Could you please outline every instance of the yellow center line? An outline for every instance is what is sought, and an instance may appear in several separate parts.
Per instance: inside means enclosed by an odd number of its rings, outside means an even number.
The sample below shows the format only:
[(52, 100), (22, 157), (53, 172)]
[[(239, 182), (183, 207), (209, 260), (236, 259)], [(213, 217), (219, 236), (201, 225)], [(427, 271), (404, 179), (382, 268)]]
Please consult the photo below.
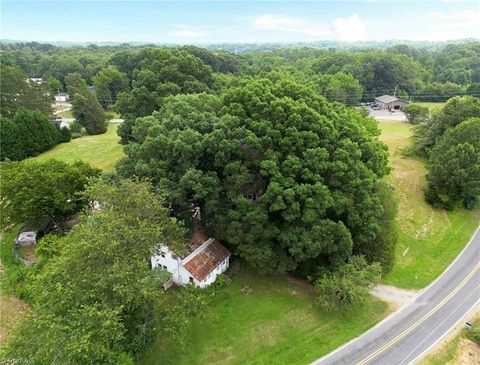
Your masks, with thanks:
[(455, 289), (433, 308), (427, 313), (400, 334), (359, 362), (357, 365), (363, 365), (374, 358), (400, 340), (400, 339), (413, 330), (437, 311), (441, 307), (453, 297), (468, 281), (475, 273), (480, 267), (480, 261), (474, 268)]

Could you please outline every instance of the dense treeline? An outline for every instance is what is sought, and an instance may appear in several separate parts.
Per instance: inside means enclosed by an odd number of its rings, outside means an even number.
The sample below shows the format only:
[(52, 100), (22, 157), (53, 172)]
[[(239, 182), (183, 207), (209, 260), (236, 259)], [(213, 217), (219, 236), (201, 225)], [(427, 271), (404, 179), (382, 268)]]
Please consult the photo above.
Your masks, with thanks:
[(29, 157), (35, 156), (51, 148), (59, 143), (67, 142), (71, 140), (71, 135), (70, 130), (66, 127), (61, 128), (55, 123), (48, 119), (45, 115), (40, 112), (22, 109), (17, 111), (12, 118), (0, 116), (0, 138), (1, 142), (0, 155), (0, 161), (8, 160), (19, 161)]
[[(53, 89), (65, 88), (65, 77), (70, 73), (79, 73), (89, 85), (97, 83), (107, 77), (109, 81), (100, 86), (98, 96), (103, 106), (116, 101), (117, 94), (127, 88), (125, 76), (116, 72), (125, 73), (130, 87), (138, 76), (133, 72), (143, 68), (152, 70), (152, 65), (143, 67), (141, 63), (153, 52), (171, 53), (173, 58), (169, 62), (170, 67), (191, 67), (182, 59), (188, 54), (211, 68), (212, 73), (232, 73), (242, 75), (257, 75), (274, 70), (292, 73), (303, 81), (317, 83), (324, 95), (335, 101), (355, 103), (358, 99), (358, 88), (346, 91), (347, 98), (333, 86), (327, 87), (328, 80), (316, 80), (318, 76), (346, 74), (354, 78), (362, 87), (361, 100), (371, 100), (379, 94), (392, 93), (397, 86), (397, 95), (417, 101), (444, 101), (453, 96), (462, 94), (475, 95), (480, 94), (480, 43), (476, 41), (445, 44), (427, 44), (423, 47), (403, 44), (392, 45), (382, 49), (372, 44), (370, 48), (346, 49), (340, 44), (332, 44), (332, 48), (284, 48), (272, 50), (250, 51), (232, 53), (219, 49), (214, 50), (191, 46), (172, 48), (156, 46), (132, 46), (128, 45), (73, 47), (67, 48), (35, 43), (17, 44), (3, 44), (1, 48), (2, 64), (20, 67), (29, 77), (40, 77), (50, 80)], [(162, 89), (161, 94), (169, 91)], [(108, 67), (115, 66), (117, 70)], [(237, 51), (242, 48), (233, 48)]]
[(467, 208), (473, 208), (477, 206), (480, 200), (480, 98), (469, 96), (451, 98), (441, 110), (433, 113), (431, 117), (414, 127), (415, 153), (429, 159), (429, 171), (427, 176), (428, 186), (426, 193), (426, 199), (435, 206), (452, 209), (459, 205), (463, 205)]

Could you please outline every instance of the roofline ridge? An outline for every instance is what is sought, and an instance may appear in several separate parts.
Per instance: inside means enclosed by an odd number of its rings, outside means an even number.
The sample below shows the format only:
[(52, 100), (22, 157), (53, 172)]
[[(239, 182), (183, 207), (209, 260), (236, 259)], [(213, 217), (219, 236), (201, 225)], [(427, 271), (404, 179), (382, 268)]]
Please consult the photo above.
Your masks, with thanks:
[(216, 240), (212, 237), (210, 237), (197, 248), (181, 261), (181, 264), (182, 266), (188, 262), (194, 257), (205, 249), (212, 243)]

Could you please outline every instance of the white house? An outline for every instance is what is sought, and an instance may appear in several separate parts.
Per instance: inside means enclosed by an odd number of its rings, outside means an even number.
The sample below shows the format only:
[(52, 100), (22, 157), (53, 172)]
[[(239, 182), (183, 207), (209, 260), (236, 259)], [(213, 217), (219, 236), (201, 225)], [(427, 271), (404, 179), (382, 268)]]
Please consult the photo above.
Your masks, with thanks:
[(38, 85), (42, 84), (43, 80), (42, 78), (27, 78), (27, 82), (34, 83)]
[(152, 269), (161, 267), (171, 273), (173, 282), (178, 285), (186, 285), (190, 283), (202, 288), (212, 284), (216, 279), (218, 275), (226, 271), (229, 266), (229, 260), (231, 253), (219, 242), (213, 238), (205, 239), (204, 235), (196, 233), (189, 246), (189, 252), (183, 257), (176, 254), (164, 244), (160, 244), (156, 249), (155, 253), (151, 258)]
[(66, 93), (62, 92), (54, 96), (54, 98), (56, 102), (64, 102), (68, 101), (69, 98), (68, 93)]

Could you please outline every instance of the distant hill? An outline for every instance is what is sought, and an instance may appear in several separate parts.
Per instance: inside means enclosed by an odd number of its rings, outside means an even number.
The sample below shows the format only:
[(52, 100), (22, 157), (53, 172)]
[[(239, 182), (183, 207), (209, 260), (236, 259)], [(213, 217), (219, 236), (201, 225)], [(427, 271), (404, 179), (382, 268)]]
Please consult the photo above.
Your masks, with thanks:
[[(466, 39), (450, 40), (441, 42), (425, 41), (395, 40), (356, 42), (351, 43), (347, 42), (321, 40), (308, 42), (295, 42), (255, 43), (214, 43), (210, 44), (204, 43), (198, 43), (195, 45), (211, 49), (220, 49), (232, 52), (259, 51), (267, 51), (283, 49), (308, 48), (323, 49), (332, 49), (347, 50), (372, 48), (381, 49), (388, 48), (395, 45), (404, 44), (414, 48), (435, 49), (442, 48), (449, 44), (459, 44), (479, 41), (479, 39), (471, 39)], [(163, 46), (184, 46), (184, 44), (135, 41), (137, 42), (84, 42), (62, 41), (49, 42), (37, 41), (29, 41), (6, 39), (0, 39), (0, 45), (29, 44), (50, 44), (59, 47), (73, 47), (94, 45), (99, 46), (117, 46), (121, 45), (140, 46), (150, 45)]]

